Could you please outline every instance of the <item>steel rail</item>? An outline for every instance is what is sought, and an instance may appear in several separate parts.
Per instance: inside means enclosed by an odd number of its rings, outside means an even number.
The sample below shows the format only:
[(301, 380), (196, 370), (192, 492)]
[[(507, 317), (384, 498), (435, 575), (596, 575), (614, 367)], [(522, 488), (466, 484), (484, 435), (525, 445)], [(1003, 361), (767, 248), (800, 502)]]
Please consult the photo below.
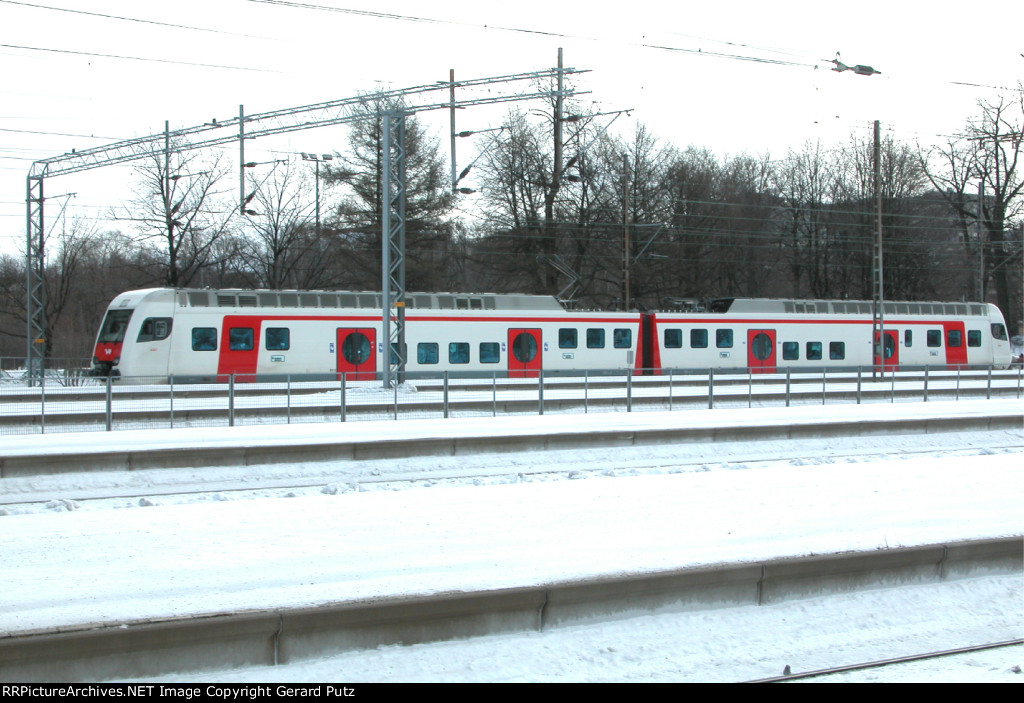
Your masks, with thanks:
[(847, 672), (881, 667), (896, 664), (932, 659), (990, 649), (1024, 644), (1024, 639), (1017, 639), (1000, 642), (978, 645), (906, 656), (842, 666), (828, 668), (793, 674), (784, 674), (780, 676), (747, 681), (742, 683), (770, 683), (790, 681), (824, 676)]

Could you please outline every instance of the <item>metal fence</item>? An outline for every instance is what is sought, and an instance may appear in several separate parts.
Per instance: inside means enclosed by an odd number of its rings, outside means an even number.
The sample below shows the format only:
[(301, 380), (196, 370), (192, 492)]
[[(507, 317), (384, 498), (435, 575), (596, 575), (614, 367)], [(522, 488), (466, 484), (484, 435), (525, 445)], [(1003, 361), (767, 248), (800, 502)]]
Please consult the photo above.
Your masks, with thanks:
[(1022, 397), (1021, 369), (997, 370), (990, 367), (968, 367), (952, 370), (923, 369), (878, 373), (871, 369), (803, 371), (785, 370), (774, 374), (713, 370), (662, 370), (658, 375), (639, 375), (622, 369), (577, 376), (539, 374), (534, 378), (468, 377), (451, 373), (411, 380), (388, 388), (379, 380), (355, 380), (342, 374), (327, 380), (295, 376), (266, 381), (244, 377), (228, 377), (224, 383), (181, 383), (163, 378), (92, 378), (66, 373), (49, 373), (43, 383), (32, 387), (15, 372), (0, 380), (0, 434), (166, 428), (316, 422), (346, 422), (375, 419), (448, 418), (520, 414), (618, 412), (735, 407), (764, 407), (802, 404), (896, 402), (971, 398)]

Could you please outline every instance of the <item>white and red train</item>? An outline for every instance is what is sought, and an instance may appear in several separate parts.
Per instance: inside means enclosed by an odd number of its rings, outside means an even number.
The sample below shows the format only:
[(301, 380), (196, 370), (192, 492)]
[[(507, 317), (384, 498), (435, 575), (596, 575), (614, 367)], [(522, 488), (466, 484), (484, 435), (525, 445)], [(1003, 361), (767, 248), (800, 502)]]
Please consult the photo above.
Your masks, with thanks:
[[(751, 369), (756, 372), (870, 366), (882, 363), (876, 354), (883, 346), (886, 368), (931, 366), (1008, 365), (1012, 356), (1003, 315), (994, 305), (978, 303), (885, 302), (884, 345), (873, 345), (871, 302), (722, 298), (699, 310), (651, 313), (566, 311), (553, 297), (511, 294), (412, 293), (406, 295), (406, 372), (412, 377), (447, 371), (516, 377), (620, 369), (656, 374), (668, 369)], [(352, 380), (374, 379), (384, 364), (380, 293), (349, 292), (184, 289), (147, 289), (122, 293), (110, 304), (95, 345), (94, 374), (144, 382), (163, 380), (200, 381), (310, 374), (345, 374)]]

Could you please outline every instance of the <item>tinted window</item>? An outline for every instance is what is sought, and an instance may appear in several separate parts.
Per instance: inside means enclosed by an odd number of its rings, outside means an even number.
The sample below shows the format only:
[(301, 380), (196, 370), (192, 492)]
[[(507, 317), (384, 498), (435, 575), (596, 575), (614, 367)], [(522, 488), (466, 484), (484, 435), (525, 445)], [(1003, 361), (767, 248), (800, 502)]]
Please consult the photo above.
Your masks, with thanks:
[(830, 354), (830, 360), (841, 360), (845, 359), (845, 342), (830, 342), (829, 348)]
[(733, 329), (718, 329), (716, 332), (716, 348), (733, 348)]
[(806, 358), (809, 360), (818, 360), (822, 359), (822, 342), (808, 342), (806, 345)]
[(160, 341), (167, 338), (170, 334), (172, 323), (172, 318), (147, 318), (142, 325), (136, 342)]
[(253, 328), (229, 328), (229, 349), (236, 351), (247, 351), (254, 349), (254, 332)]
[(417, 347), (417, 361), (421, 364), (439, 364), (439, 345), (436, 343), (419, 343)]
[(105, 320), (102, 325), (98, 339), (98, 343), (112, 343), (123, 342), (128, 322), (132, 314), (132, 310), (112, 310), (107, 313)]
[(908, 348), (912, 346), (912, 332), (909, 328), (904, 333), (904, 345)]
[(265, 348), (268, 350), (286, 350), (290, 349), (290, 332), (289, 328), (267, 328), (265, 331)]
[(371, 352), (371, 345), (367, 336), (359, 332), (354, 332), (347, 335), (342, 344), (342, 356), (347, 363), (358, 366), (364, 363), (369, 359)]
[(783, 360), (799, 360), (799, 343), (795, 342), (783, 342)]
[(559, 331), (559, 348), (564, 349), (575, 349), (578, 345), (578, 331), (574, 328), (561, 328)]
[(500, 344), (495, 342), (490, 343), (481, 343), (479, 349), (479, 357), (481, 363), (498, 363), (500, 360)]
[(664, 344), (665, 348), (682, 348), (682, 329), (666, 329), (664, 332)]
[(1000, 323), (991, 323), (991, 329), (993, 338), (1004, 341), (1007, 340), (1007, 334), (1006, 329), (1004, 325)]
[(470, 356), (470, 343), (449, 343), (449, 362), (453, 364), (468, 364)]
[(691, 348), (708, 348), (708, 330), (704, 329), (693, 329), (690, 333), (690, 344)]
[(192, 328), (192, 349), (196, 351), (211, 351), (217, 349), (217, 333), (215, 328)]
[(631, 329), (626, 329), (618, 328), (613, 330), (613, 344), (614, 348), (632, 348), (632, 333)]
[(947, 330), (947, 346), (956, 348), (963, 346), (962, 332), (959, 330)]
[(942, 339), (941, 330), (934, 329), (927, 331), (927, 347), (941, 347), (942, 344), (941, 339)]
[(981, 330), (968, 330), (968, 347), (980, 347), (982, 342)]
[(605, 330), (598, 328), (587, 329), (587, 348), (605, 348)]

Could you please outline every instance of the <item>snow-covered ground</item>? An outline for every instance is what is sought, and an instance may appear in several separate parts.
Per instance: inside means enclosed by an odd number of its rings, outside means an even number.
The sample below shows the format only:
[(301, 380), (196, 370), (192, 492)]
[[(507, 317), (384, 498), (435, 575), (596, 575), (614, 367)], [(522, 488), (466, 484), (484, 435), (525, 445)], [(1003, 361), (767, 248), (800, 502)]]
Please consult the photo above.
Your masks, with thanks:
[[(668, 452), (628, 447), (604, 450), (605, 459), (624, 470), (589, 473), (590, 454), (574, 465), (565, 452), (491, 455), (497, 471), (488, 479), (379, 484), (377, 488), (415, 487), (411, 490), (356, 490), (348, 478), (302, 489), (255, 490), (244, 500), (208, 493), (184, 497), (63, 504), (62, 480), (70, 493), (81, 490), (72, 476), (46, 480), (55, 503), (47, 510), (10, 509), (0, 519), (1, 632), (13, 632), (57, 626), (273, 607), (306, 606), (352, 599), (547, 583), (602, 574), (644, 573), (698, 565), (1024, 534), (1021, 472), (1024, 428), (1018, 433), (998, 433), (1000, 447), (985, 446), (991, 434), (978, 432), (971, 448), (951, 455), (921, 454), (937, 436), (907, 435), (896, 443), (880, 437), (877, 452), (846, 451), (843, 440), (818, 440), (818, 444), (773, 442), (758, 446), (761, 463), (730, 461), (730, 448), (712, 444), (679, 448), (681, 461)], [(771, 605), (670, 613), (514, 635), (350, 653), (322, 661), (203, 675), (179, 674), (164, 680), (309, 681), (731, 681), (776, 676), (788, 664), (794, 672), (1024, 636), (1024, 587), (1020, 574), (887, 589)], [(848, 680), (929, 680), (1020, 681), (1021, 646), (849, 676)], [(663, 421), (662, 413), (473, 421), (472, 431), (522, 431), (526, 422), (600, 428)], [(339, 430), (338, 425), (220, 429), (219, 442), (273, 443)], [(460, 427), (456, 421), (361, 423), (343, 431), (447, 434)], [(923, 404), (829, 408), (857, 416), (934, 411)], [(195, 432), (107, 435), (107, 441), (197, 442)], [(775, 408), (742, 412), (784, 423), (824, 409)], [(72, 451), (76, 435), (33, 437), (54, 452)], [(701, 422), (730, 411), (672, 413), (675, 422)], [(1022, 401), (960, 401), (957, 408), (1011, 406), (1024, 409)], [(552, 472), (517, 471), (516, 467), (541, 467), (550, 460)], [(195, 483), (197, 472), (185, 471), (181, 481)], [(77, 436), (85, 445), (99, 440), (92, 434)], [(451, 469), (451, 457), (429, 459)], [(0, 481), (0, 490), (26, 487)], [(309, 466), (293, 470), (308, 477)]]

